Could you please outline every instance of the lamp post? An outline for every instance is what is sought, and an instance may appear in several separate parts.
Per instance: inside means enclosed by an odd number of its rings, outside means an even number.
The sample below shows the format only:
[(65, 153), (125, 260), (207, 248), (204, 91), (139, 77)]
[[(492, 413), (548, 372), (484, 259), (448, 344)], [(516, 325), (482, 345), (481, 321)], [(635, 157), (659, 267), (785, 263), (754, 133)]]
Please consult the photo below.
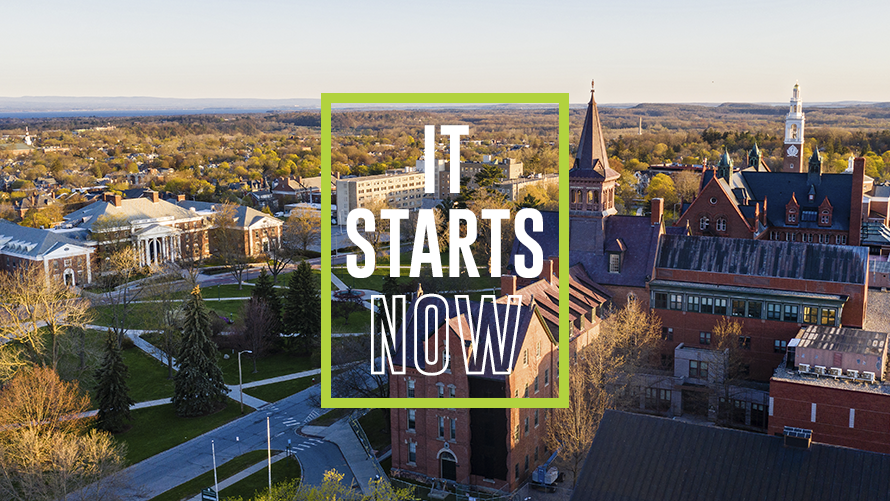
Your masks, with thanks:
[(241, 414), (243, 414), (243, 388), (242, 379), (241, 360), (240, 358), (242, 353), (247, 353), (252, 354), (252, 350), (243, 350), (238, 353), (238, 358), (239, 380), (239, 391), (241, 410)]

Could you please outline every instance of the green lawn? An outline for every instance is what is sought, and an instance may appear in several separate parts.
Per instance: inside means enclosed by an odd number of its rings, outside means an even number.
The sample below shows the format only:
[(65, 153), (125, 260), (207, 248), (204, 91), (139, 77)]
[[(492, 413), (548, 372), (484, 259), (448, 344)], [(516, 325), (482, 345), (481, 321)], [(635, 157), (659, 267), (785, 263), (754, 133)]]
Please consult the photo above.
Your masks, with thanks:
[[(245, 393), (251, 396), (258, 398), (267, 402), (275, 402), (304, 390), (312, 385), (313, 376), (309, 376), (303, 378), (295, 379), (247, 389), (245, 389)], [(319, 376), (314, 376), (316, 383), (319, 381)]]
[[(163, 493), (151, 499), (151, 501), (178, 501), (200, 494), (203, 489), (214, 485), (214, 475), (212, 470)], [(228, 478), (251, 466), (265, 460), (268, 454), (266, 450), (259, 450), (246, 453), (231, 460), (217, 467), (217, 476), (219, 480)], [(273, 450), (273, 454), (277, 452)]]
[[(258, 373), (253, 373), (253, 363), (249, 354), (241, 355), (242, 372), (243, 382), (248, 382), (271, 378), (304, 371), (315, 368), (311, 362), (310, 357), (306, 356), (299, 357), (281, 352), (277, 352), (257, 360)], [(220, 353), (229, 355), (229, 360), (220, 358), (219, 363), (220, 367), (223, 371), (226, 384), (238, 384), (238, 371), (237, 352), (226, 350)]]
[(367, 436), (372, 448), (379, 450), (391, 444), (391, 431), (387, 424), (384, 413), (388, 413), (390, 409), (372, 409), (366, 415), (359, 419), (359, 423)]
[(128, 384), (131, 398), (136, 402), (140, 402), (172, 397), (173, 393), (173, 381), (167, 378), (168, 372), (167, 367), (157, 360), (135, 347), (131, 347), (122, 351), (123, 359), (129, 370)]
[(371, 311), (363, 307), (361, 310), (352, 312), (347, 322), (342, 315), (336, 314), (332, 314), (332, 321), (331, 328), (333, 333), (339, 333), (370, 332), (371, 320)]
[(239, 404), (233, 400), (226, 398), (226, 408), (207, 416), (187, 418), (181, 418), (176, 415), (172, 404), (140, 409), (132, 411), (133, 420), (131, 430), (115, 435), (116, 439), (126, 444), (128, 448), (126, 459), (129, 464), (133, 464), (180, 444), (218, 427), (240, 416)]
[(328, 426), (332, 424), (345, 416), (349, 415), (355, 409), (335, 408), (330, 411), (318, 417), (308, 424), (315, 426)]
[(241, 297), (250, 297), (255, 287), (250, 285), (242, 285), (240, 291), (237, 284), (225, 284), (206, 287), (201, 289), (202, 297), (206, 299)]
[[(432, 279), (428, 277), (421, 277), (421, 281), (434, 281), (436, 289), (440, 291), (487, 289), (500, 288), (500, 278), (490, 276), (487, 270), (480, 269), (480, 277), (460, 277), (452, 278), (447, 276), (447, 269), (443, 269), (444, 277)], [(353, 278), (347, 271), (345, 267), (333, 269), (333, 273), (338, 277), (349, 287), (360, 289), (368, 289), (380, 292), (383, 288), (383, 278), (389, 274), (389, 268), (378, 264), (373, 274), (365, 279)], [(402, 276), (397, 279), (398, 284), (415, 284), (419, 279), (406, 276), (409, 270), (403, 268)]]
[[(220, 494), (225, 495), (222, 499), (227, 500), (237, 499), (248, 500), (253, 499), (257, 494), (268, 490), (268, 469), (263, 469), (228, 487), (220, 490)], [(288, 480), (297, 479), (301, 479), (301, 471), (299, 463), (294, 457), (287, 457), (272, 464), (271, 472), (273, 485)]]

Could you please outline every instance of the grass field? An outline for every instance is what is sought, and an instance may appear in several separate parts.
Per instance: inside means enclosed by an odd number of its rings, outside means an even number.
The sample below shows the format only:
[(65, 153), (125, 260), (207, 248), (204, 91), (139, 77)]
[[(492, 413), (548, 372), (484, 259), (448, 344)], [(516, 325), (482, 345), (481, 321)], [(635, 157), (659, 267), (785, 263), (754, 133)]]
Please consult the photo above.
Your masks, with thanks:
[(359, 423), (367, 436), (372, 448), (379, 450), (391, 444), (391, 432), (387, 424), (384, 413), (388, 413), (390, 409), (372, 409), (366, 415), (359, 419)]
[(177, 416), (171, 404), (135, 410), (131, 412), (133, 419), (132, 426), (128, 431), (115, 435), (116, 439), (126, 444), (128, 448), (126, 459), (128, 464), (133, 464), (187, 441), (241, 416), (239, 404), (230, 399), (225, 399), (226, 407), (215, 413), (207, 416), (184, 418)]
[[(263, 469), (220, 491), (221, 499), (226, 500), (238, 499), (239, 497), (245, 501), (254, 499), (255, 495), (268, 490), (268, 470)], [(301, 475), (300, 464), (295, 458), (287, 457), (272, 464), (271, 472), (273, 485), (287, 480), (300, 479)]]
[[(203, 489), (214, 486), (214, 474), (212, 470), (163, 493), (151, 499), (151, 501), (179, 501), (200, 494)], [(231, 460), (217, 467), (217, 477), (221, 480), (228, 478), (249, 467), (260, 462), (266, 458), (268, 454), (266, 450), (258, 450), (246, 453)], [(273, 451), (274, 454), (279, 451)]]
[[(312, 385), (313, 376), (306, 377), (247, 389), (245, 389), (245, 393), (251, 396), (258, 398), (267, 402), (275, 402), (304, 390)], [(319, 381), (319, 376), (315, 376), (316, 383)]]
[[(257, 365), (258, 373), (253, 373), (253, 362), (249, 354), (242, 354), (241, 359), (243, 382), (248, 382), (271, 378), (304, 371), (314, 368), (309, 356), (299, 357), (279, 352), (257, 359)], [(221, 354), (228, 354), (230, 359), (226, 360), (221, 357), (219, 361), (219, 366), (223, 370), (225, 382), (229, 384), (238, 384), (238, 370), (237, 353), (225, 349)]]

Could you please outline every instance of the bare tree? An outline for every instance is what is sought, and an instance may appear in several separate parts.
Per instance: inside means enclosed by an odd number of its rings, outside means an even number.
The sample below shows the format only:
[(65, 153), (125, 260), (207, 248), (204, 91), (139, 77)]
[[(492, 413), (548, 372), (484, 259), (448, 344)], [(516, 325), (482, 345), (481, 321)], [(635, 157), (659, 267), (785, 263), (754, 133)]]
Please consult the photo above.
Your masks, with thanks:
[(108, 308), (110, 328), (117, 337), (120, 346), (126, 331), (129, 327), (129, 319), (132, 314), (133, 304), (143, 293), (145, 289), (140, 286), (131, 286), (130, 282), (134, 276), (141, 271), (136, 253), (132, 246), (123, 246), (104, 258), (104, 267), (103, 276), (105, 277), (106, 289), (103, 295), (103, 304)]
[(243, 305), (244, 306), (236, 328), (236, 342), (238, 350), (250, 350), (253, 363), (253, 373), (258, 373), (257, 358), (263, 356), (272, 345), (273, 341), (272, 327), (274, 323), (273, 314), (263, 300), (259, 298), (253, 297)]
[(212, 242), (215, 252), (221, 259), (238, 283), (240, 291), (243, 284), (243, 276), (249, 265), (244, 233), (237, 223), (237, 215), (238, 205), (226, 203), (216, 206), (212, 217), (213, 237)]
[[(181, 337), (182, 306), (183, 302), (180, 292), (184, 289), (182, 282), (177, 282), (169, 280), (162, 280), (145, 287), (146, 296), (151, 297), (152, 302), (148, 304), (148, 314), (145, 319), (149, 327), (160, 335), (160, 342), (158, 348), (165, 354), (168, 371), (168, 379), (172, 379), (174, 375), (173, 359), (179, 349), (179, 344)], [(168, 277), (178, 274), (175, 268), (169, 271)], [(187, 280), (185, 285), (194, 289), (194, 284)]]
[(700, 183), (700, 176), (694, 172), (688, 171), (682, 171), (673, 175), (674, 183), (678, 194), (682, 202), (690, 202), (697, 196)]
[(320, 215), (311, 210), (293, 210), (284, 227), (282, 233), (282, 245), (292, 251), (299, 251), (300, 255), (306, 257), (306, 251), (312, 246), (320, 243)]
[(718, 419), (725, 422), (730, 420), (729, 404), (730, 400), (730, 387), (746, 374), (748, 359), (745, 349), (750, 344), (750, 338), (743, 336), (742, 323), (723, 316), (719, 318), (713, 329), (712, 338), (712, 345), (716, 353), (711, 363), (715, 363), (714, 372), (714, 379), (724, 401), (724, 408), (718, 408)]
[(116, 499), (115, 490), (109, 486), (123, 466), (125, 449), (104, 432), (89, 431), (89, 418), (72, 418), (85, 412), (89, 406), (89, 398), (78, 394), (76, 383), (63, 382), (52, 369), (36, 367), (20, 371), (0, 392), (0, 428), (6, 429), (0, 437), (0, 498), (11, 500), (55, 500), (71, 495), (83, 499)]

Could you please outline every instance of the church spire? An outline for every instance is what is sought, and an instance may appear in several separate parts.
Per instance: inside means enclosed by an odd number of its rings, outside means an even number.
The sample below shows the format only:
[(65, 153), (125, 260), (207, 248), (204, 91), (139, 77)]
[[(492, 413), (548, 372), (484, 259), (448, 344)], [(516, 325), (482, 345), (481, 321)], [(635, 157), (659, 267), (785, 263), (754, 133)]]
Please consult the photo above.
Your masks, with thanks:
[(822, 164), (822, 159), (818, 152), (818, 148), (814, 147), (813, 153), (809, 159), (808, 168), (808, 184), (812, 186), (817, 186), (821, 184)]
[(726, 149), (724, 149), (724, 154), (720, 158), (717, 167), (717, 176), (723, 179), (729, 184), (733, 169), (733, 162)]
[(784, 154), (783, 171), (800, 173), (804, 172), (802, 160), (802, 156), (804, 141), (804, 134), (805, 116), (802, 110), (802, 103), (799, 84), (795, 84), (790, 102), (789, 112), (786, 116), (785, 127), (785, 137), (783, 149)]
[(597, 106), (594, 97), (594, 82), (591, 80), (591, 96), (586, 114), (576, 157), (575, 167), (586, 170), (589, 169), (594, 169), (604, 176), (609, 169), (609, 164), (605, 142), (602, 134), (600, 121)]
[(748, 160), (748, 167), (753, 167), (759, 171), (762, 157), (762, 155), (756, 142), (755, 142), (752, 149), (750, 150)]

